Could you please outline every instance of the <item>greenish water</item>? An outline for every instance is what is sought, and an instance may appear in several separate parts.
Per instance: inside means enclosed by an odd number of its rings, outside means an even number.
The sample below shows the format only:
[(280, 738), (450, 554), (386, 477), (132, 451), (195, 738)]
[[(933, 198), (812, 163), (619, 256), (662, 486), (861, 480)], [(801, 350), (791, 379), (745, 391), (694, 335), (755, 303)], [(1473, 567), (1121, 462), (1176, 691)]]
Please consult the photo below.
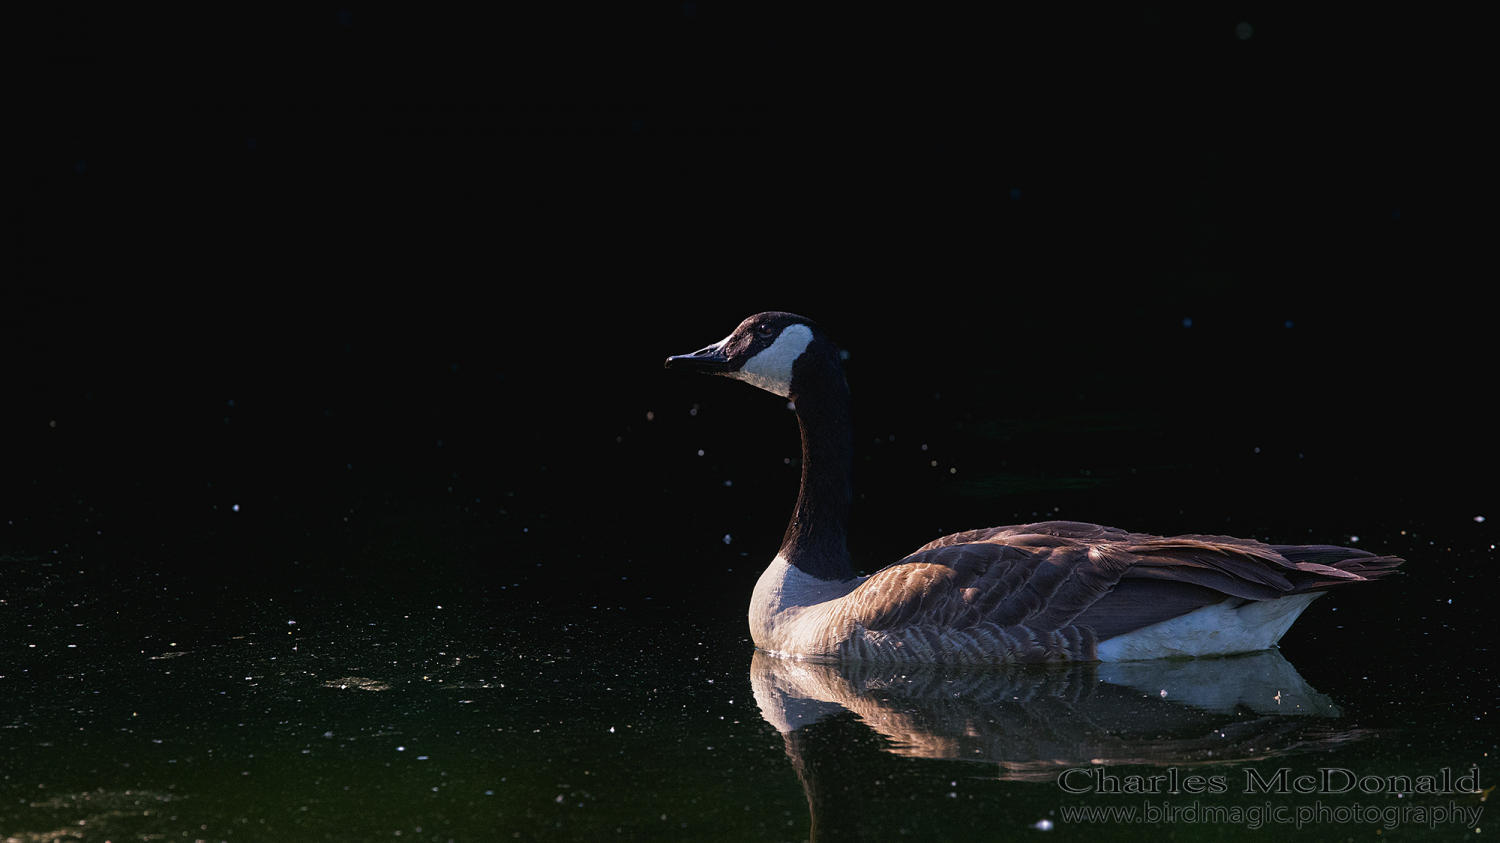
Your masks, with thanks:
[[(155, 590), (96, 592), (72, 564), (10, 557), (6, 603), (0, 695), (0, 830), (4, 840), (532, 840), (1079, 839), (1106, 831), (1110, 839), (1236, 839), (1296, 833), (1308, 839), (1463, 839), (1489, 827), (1442, 812), (1492, 809), (1475, 794), (1275, 792), (1297, 777), (1332, 768), (1363, 777), (1464, 775), (1477, 766), (1488, 789), (1497, 749), (1489, 678), (1463, 629), (1478, 612), (1374, 592), (1310, 610), (1280, 652), (1241, 658), (1021, 671), (838, 669), (753, 656), (732, 599), (722, 611), (671, 595), (621, 594), (615, 604), (556, 606), (489, 587), (446, 587), (425, 595), (354, 577), (348, 597), (269, 595), (245, 604)], [(1377, 626), (1415, 636), (1400, 660), (1354, 646)], [(1067, 812), (1080, 808), (1134, 811), (1091, 819)], [(1221, 792), (1185, 790), (1190, 775)], [(1271, 787), (1248, 787), (1251, 770)], [(1354, 627), (1333, 622), (1358, 611)]]

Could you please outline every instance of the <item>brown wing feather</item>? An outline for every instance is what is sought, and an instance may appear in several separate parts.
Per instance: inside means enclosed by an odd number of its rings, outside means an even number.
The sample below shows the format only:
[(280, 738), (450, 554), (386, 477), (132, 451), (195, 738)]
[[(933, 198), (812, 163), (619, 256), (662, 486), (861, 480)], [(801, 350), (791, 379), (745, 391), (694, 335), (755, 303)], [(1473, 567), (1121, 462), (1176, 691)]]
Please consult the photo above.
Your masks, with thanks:
[(1225, 536), (1193, 535), (1161, 537), (1079, 522), (1054, 521), (968, 531), (936, 539), (902, 561), (875, 574), (848, 596), (850, 618), (868, 630), (882, 631), (931, 626), (959, 630), (985, 624), (1048, 633), (1072, 627), (1089, 627), (1102, 641), (1227, 599), (1264, 600), (1385, 576), (1402, 560), (1334, 546), (1277, 546)]
[(1049, 632), (1068, 625), (1075, 616), (1114, 586), (1133, 560), (1104, 548), (1053, 542), (1043, 535), (1033, 542), (1024, 541), (1031, 536), (1014, 536), (1009, 543), (990, 541), (936, 547), (924, 550), (870, 577), (847, 597), (850, 617), (867, 629), (876, 631), (930, 625), (957, 629), (989, 622), (1002, 627), (1022, 626)]

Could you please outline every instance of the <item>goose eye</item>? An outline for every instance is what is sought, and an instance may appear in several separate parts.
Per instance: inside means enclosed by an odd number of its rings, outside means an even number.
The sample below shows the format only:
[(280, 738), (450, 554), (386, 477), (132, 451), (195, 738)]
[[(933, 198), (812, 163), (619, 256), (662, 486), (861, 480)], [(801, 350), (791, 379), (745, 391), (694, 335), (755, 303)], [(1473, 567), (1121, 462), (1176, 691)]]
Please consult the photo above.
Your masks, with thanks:
[(763, 323), (755, 326), (754, 330), (757, 335), (764, 338), (772, 336), (773, 331), (769, 325)]

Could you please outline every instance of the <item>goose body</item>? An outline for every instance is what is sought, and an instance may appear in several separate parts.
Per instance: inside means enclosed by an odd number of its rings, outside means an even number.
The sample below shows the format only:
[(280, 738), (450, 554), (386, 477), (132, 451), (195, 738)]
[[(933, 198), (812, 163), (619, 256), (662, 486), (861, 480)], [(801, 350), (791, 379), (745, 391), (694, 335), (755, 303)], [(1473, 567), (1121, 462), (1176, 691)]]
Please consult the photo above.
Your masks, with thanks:
[(780, 551), (756, 583), (748, 615), (755, 646), (779, 655), (805, 659), (994, 664), (1078, 660), (1116, 661), (1254, 652), (1274, 646), (1303, 610), (1326, 589), (1388, 575), (1403, 560), (1329, 545), (1269, 545), (1257, 541), (1214, 535), (1153, 536), (1080, 522), (1054, 521), (972, 530), (939, 538), (871, 576), (856, 577), (846, 544), (853, 443), (848, 413), (848, 391), (837, 347), (811, 319), (769, 311), (744, 320), (726, 339), (693, 353), (668, 358), (665, 365), (736, 378), (792, 400), (803, 438), (802, 487)]

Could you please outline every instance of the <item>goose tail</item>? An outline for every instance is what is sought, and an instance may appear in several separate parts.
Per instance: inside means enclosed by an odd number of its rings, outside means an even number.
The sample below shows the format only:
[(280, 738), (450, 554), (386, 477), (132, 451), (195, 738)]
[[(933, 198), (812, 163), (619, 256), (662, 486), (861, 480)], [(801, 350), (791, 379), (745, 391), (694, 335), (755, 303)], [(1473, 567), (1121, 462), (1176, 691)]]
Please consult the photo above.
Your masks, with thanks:
[(1405, 560), (1394, 556), (1384, 556), (1344, 547), (1327, 545), (1274, 545), (1273, 549), (1305, 575), (1294, 578), (1292, 594), (1320, 591), (1346, 582), (1369, 581), (1380, 579), (1393, 573)]

